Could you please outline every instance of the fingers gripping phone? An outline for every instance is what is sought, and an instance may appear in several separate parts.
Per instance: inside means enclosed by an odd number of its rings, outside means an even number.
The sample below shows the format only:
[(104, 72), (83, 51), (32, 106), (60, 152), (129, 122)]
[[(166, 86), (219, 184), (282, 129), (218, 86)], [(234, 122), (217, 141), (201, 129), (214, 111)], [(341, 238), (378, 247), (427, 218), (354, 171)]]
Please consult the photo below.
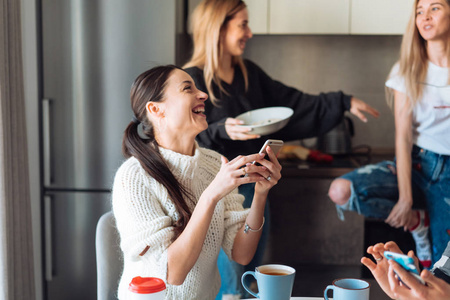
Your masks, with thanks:
[[(414, 259), (406, 255), (388, 251), (384, 251), (384, 257), (388, 259), (391, 259), (395, 261), (411, 274), (421, 283), (425, 285), (425, 283), (421, 277), (420, 278), (419, 272), (414, 262)], [(400, 281), (401, 281), (400, 275), (396, 274)], [(404, 284), (403, 280), (402, 283)]]
[[(267, 146), (270, 146), (274, 154), (277, 156), (282, 147), (283, 147), (284, 143), (282, 140), (278, 140), (268, 139), (264, 144), (259, 152), (260, 153), (264, 153), (266, 154), (265, 159), (270, 160), (269, 156), (267, 154), (266, 150)], [(254, 160), (253, 165), (255, 162)]]
[[(260, 153), (264, 153), (266, 154), (265, 159), (266, 159), (270, 161), (269, 155), (268, 157), (267, 152), (266, 150), (267, 146), (270, 146), (274, 154), (277, 155), (281, 149), (283, 147), (284, 143), (282, 140), (278, 140), (268, 139), (264, 144), (259, 152)], [(257, 161), (253, 161), (252, 164), (255, 164), (256, 162)], [(246, 177), (249, 175), (247, 174), (246, 173), (244, 177)]]

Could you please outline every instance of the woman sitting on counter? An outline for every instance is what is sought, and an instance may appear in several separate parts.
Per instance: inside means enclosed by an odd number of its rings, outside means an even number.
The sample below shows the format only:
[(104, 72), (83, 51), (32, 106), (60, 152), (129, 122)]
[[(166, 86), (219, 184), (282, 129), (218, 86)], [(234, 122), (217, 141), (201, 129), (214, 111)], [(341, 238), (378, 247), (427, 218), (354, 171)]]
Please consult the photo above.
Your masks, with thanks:
[[(365, 122), (364, 112), (377, 117), (379, 113), (363, 101), (340, 92), (322, 93), (318, 95), (310, 95), (275, 80), (268, 76), (261, 68), (251, 61), (242, 58), (247, 41), (252, 37), (246, 5), (242, 0), (203, 0), (195, 9), (191, 18), (194, 44), (193, 55), (184, 67), (194, 80), (198, 88), (208, 94), (210, 100), (204, 104), (207, 117), (208, 129), (199, 134), (197, 138), (200, 145), (219, 152), (229, 159), (241, 154), (245, 155), (258, 152), (266, 138), (280, 139), (286, 141), (290, 141), (324, 134), (338, 124), (342, 119), (345, 111), (349, 111)], [(293, 109), (294, 113), (286, 127), (277, 133), (263, 138), (235, 125), (243, 123), (234, 117), (248, 111), (273, 106), (285, 106)], [(223, 293), (240, 294), (245, 297), (245, 290), (241, 289), (240, 278), (244, 270), (241, 266), (227, 262), (225, 256), (222, 252), (219, 258), (219, 268), (225, 285)], [(261, 263), (269, 226), (265, 226), (255, 259), (246, 269), (252, 270)], [(239, 186), (239, 192), (246, 197), (243, 207), (250, 207), (252, 202), (253, 184)], [(268, 206), (264, 217), (269, 221)]]
[[(375, 165), (366, 166), (345, 175), (332, 182), (329, 191), (330, 198), (336, 203), (339, 210), (352, 210), (369, 217), (380, 218), (393, 227), (397, 228), (402, 227), (411, 231), (416, 244), (417, 255), (424, 266), (428, 267), (439, 259), (450, 239), (450, 204), (449, 200), (450, 190), (450, 96), (448, 92), (450, 80), (450, 0), (414, 0), (414, 8), (406, 32), (403, 37), (399, 62), (395, 64), (386, 83), (388, 95), (393, 93), (396, 136), (396, 161), (385, 161)], [(424, 197), (428, 213), (412, 209)], [(432, 248), (428, 236), (428, 228), (431, 232)]]
[[(264, 223), (263, 213), (268, 192), (281, 178), (281, 166), (269, 146), (267, 150), (270, 161), (265, 159), (263, 154), (239, 156), (230, 161), (214, 151), (199, 147), (195, 140), (196, 136), (208, 127), (204, 110), (207, 94), (197, 89), (192, 79), (185, 71), (174, 66), (161, 66), (149, 70), (138, 76), (131, 89), (131, 105), (134, 115), (133, 120), (126, 128), (123, 141), (123, 153), (128, 158), (117, 171), (114, 181), (112, 203), (124, 255), (124, 268), (118, 291), (119, 299), (126, 299), (127, 288), (133, 277), (138, 276), (159, 277), (168, 283), (166, 299), (215, 299), (220, 287), (220, 278), (217, 266), (217, 257), (222, 246), (229, 258), (246, 265), (254, 255)], [(244, 197), (237, 192), (237, 186), (247, 183), (256, 183), (251, 209), (244, 209), (242, 205)], [(140, 123), (145, 137), (141, 136), (137, 130)], [(250, 163), (256, 160), (260, 165)]]

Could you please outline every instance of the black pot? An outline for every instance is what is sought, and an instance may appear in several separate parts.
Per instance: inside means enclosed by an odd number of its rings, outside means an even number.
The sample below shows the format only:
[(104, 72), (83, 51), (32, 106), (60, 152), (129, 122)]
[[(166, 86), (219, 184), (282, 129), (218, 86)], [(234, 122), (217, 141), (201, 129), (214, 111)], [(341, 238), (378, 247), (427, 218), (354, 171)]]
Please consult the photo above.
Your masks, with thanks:
[(317, 147), (321, 151), (325, 153), (332, 154), (352, 154), (352, 144), (351, 140), (354, 135), (354, 128), (353, 121), (348, 117), (344, 117), (342, 121), (335, 127), (324, 135), (318, 137)]

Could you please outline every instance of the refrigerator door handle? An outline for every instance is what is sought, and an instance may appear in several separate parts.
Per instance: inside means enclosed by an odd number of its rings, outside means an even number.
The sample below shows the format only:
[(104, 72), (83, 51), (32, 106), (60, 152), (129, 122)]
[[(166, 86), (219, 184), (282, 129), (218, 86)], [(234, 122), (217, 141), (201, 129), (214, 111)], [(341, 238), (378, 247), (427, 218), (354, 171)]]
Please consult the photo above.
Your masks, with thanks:
[(50, 115), (50, 105), (51, 99), (43, 99), (42, 102), (43, 127), (43, 153), (44, 165), (43, 163), (44, 171), (44, 186), (48, 187), (51, 185), (52, 181), (51, 154), (51, 139), (50, 132), (51, 128)]
[(52, 238), (52, 197), (48, 195), (44, 196), (44, 208), (45, 230), (45, 277), (46, 281), (52, 281), (53, 277), (52, 248), (53, 243)]

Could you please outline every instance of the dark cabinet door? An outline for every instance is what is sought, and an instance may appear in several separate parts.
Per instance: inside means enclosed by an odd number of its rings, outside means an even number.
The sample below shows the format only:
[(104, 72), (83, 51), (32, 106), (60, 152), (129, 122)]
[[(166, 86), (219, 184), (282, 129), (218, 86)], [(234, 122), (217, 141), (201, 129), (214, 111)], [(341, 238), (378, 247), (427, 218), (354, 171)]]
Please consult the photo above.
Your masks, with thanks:
[(45, 196), (45, 244), (45, 280), (46, 299), (62, 299), (67, 300), (96, 299), (97, 295), (95, 236), (97, 222), (101, 215), (111, 210), (110, 194), (106, 193), (53, 193)]
[(294, 264), (321, 264), (344, 265), (360, 265), (359, 261), (363, 253), (364, 225), (364, 218), (356, 213), (345, 213), (345, 223), (338, 219), (335, 206), (327, 196), (327, 192), (332, 180), (327, 178), (314, 178), (284, 177), (271, 191), (269, 197), (271, 213), (271, 228), (268, 246), (270, 250), (268, 259), (272, 262), (282, 262)]

